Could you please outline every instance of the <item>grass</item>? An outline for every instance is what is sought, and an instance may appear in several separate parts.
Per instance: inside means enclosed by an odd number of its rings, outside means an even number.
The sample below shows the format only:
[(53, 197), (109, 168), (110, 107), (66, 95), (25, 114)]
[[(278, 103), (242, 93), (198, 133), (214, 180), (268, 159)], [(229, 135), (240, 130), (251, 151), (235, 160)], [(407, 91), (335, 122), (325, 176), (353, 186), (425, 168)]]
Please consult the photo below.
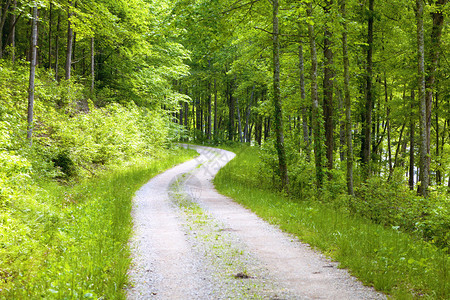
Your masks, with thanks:
[(125, 168), (116, 168), (88, 181), (70, 187), (51, 182), (43, 182), (33, 193), (15, 201), (9, 213), (2, 212), (0, 238), (0, 299), (125, 299), (124, 289), (128, 281), (127, 272), (130, 263), (128, 243), (132, 228), (131, 212), (133, 195), (145, 182), (162, 171), (193, 157), (197, 153), (192, 150), (174, 150), (165, 157), (157, 160), (136, 162)]
[(348, 268), (351, 273), (362, 280), (366, 285), (370, 285), (396, 299), (450, 299), (450, 259), (446, 251), (399, 231), (395, 228), (388, 228), (371, 222), (361, 217), (352, 215), (338, 207), (334, 208), (317, 201), (289, 198), (270, 188), (270, 179), (266, 180), (258, 176), (260, 163), (258, 149), (242, 146), (231, 149), (238, 156), (220, 171), (214, 181), (219, 191), (254, 211), (259, 216), (287, 232), (294, 234), (301, 240), (320, 250), (335, 260), (339, 261), (342, 268)]

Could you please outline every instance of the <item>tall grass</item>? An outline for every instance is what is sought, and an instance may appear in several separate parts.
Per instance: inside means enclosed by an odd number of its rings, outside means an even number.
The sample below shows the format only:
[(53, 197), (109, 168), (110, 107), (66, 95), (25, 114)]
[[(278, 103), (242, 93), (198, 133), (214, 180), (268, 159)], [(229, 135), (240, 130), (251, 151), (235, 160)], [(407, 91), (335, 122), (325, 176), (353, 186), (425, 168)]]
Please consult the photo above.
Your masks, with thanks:
[(339, 262), (341, 267), (349, 269), (351, 273), (361, 279), (364, 283), (388, 294), (397, 299), (450, 299), (450, 258), (444, 250), (399, 231), (395, 228), (388, 228), (372, 223), (364, 218), (353, 215), (342, 209), (307, 199), (297, 199), (289, 198), (271, 189), (269, 184), (259, 177), (261, 163), (257, 149), (246, 147), (238, 147), (232, 149), (238, 156), (220, 171), (214, 182), (219, 191), (254, 211), (258, 215), (323, 252)]
[(20, 231), (9, 234), (17, 240), (0, 249), (1, 269), (0, 298), (7, 299), (125, 299), (124, 287), (127, 283), (127, 272), (130, 263), (128, 243), (132, 228), (131, 212), (132, 198), (137, 189), (152, 177), (164, 170), (194, 156), (195, 151), (177, 150), (158, 160), (136, 162), (126, 168), (116, 168), (106, 172), (95, 178), (72, 187), (62, 186), (54, 182), (41, 183), (42, 187), (35, 191), (33, 198), (25, 198), (16, 206), (15, 225), (9, 224), (12, 228), (16, 227)]

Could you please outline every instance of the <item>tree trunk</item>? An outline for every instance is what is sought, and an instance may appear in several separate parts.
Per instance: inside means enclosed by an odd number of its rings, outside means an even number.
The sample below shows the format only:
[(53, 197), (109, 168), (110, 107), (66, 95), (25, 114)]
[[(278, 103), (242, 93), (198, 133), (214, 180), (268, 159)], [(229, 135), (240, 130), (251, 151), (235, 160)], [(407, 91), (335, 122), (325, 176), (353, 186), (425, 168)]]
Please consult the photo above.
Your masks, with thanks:
[(435, 98), (435, 117), (436, 145), (436, 156), (437, 162), (436, 179), (436, 184), (440, 186), (442, 181), (441, 177), (441, 173), (440, 168), (441, 165), (440, 160), (441, 162), (440, 155), (440, 143), (439, 136), (440, 132), (439, 123), (439, 100), (438, 93), (436, 93)]
[(194, 125), (195, 133), (195, 138), (197, 141), (200, 137), (201, 127), (202, 118), (201, 120), (200, 107), (200, 100), (197, 98), (195, 101), (195, 127)]
[(307, 156), (307, 160), (310, 161), (310, 139), (308, 129), (308, 109), (306, 103), (305, 83), (304, 76), (304, 67), (303, 46), (300, 40), (299, 49), (299, 60), (300, 82), (300, 91), (302, 106), (301, 110), (302, 114), (302, 121), (303, 139), (305, 146), (305, 151)]
[[(320, 128), (319, 102), (318, 95), (317, 72), (317, 55), (315, 39), (314, 26), (311, 22), (308, 22), (308, 30), (310, 43), (311, 63), (311, 76), (310, 74), (311, 86), (312, 110), (312, 126), (314, 138), (314, 147), (315, 161), (317, 184), (318, 188), (322, 188), (323, 180), (322, 148), (321, 146), (322, 140)], [(308, 5), (308, 17), (312, 19), (312, 4), (311, 1)]]
[(218, 133), (217, 114), (217, 94), (217, 88), (216, 77), (214, 80), (214, 137), (217, 138), (219, 137), (217, 135)]
[(390, 113), (390, 109), (388, 95), (387, 81), (386, 76), (386, 72), (384, 72), (384, 89), (386, 108), (386, 123), (387, 129), (388, 155), (389, 175), (388, 179), (389, 181), (393, 173), (392, 155), (391, 146), (391, 134)]
[(400, 152), (401, 146), (403, 143), (402, 144), (402, 139), (405, 127), (406, 127), (406, 123), (407, 122), (403, 123), (402, 128), (401, 128), (398, 142), (394, 158), (394, 162), (393, 169), (395, 169), (398, 165), (399, 159), (398, 159)]
[(438, 0), (432, 3), (437, 5), (437, 9), (431, 13), (433, 23), (431, 35), (430, 55), (429, 53), (430, 60), (427, 64), (426, 77), (425, 86), (426, 84), (426, 98), (425, 102), (426, 108), (426, 137), (427, 157), (428, 185), (429, 185), (430, 176), (431, 154), (430, 148), (431, 144), (431, 122), (433, 93), (435, 92), (435, 87), (436, 71), (439, 64), (439, 60), (441, 44), (441, 39), (444, 17), (442, 9), (443, 9), (448, 0)]
[(55, 80), (59, 81), (59, 35), (60, 31), (61, 19), (60, 15), (58, 12), (57, 29), (55, 43)]
[(371, 137), (373, 101), (373, 89), (372, 85), (373, 69), (373, 35), (374, 13), (374, 0), (369, 0), (368, 34), (368, 39), (367, 43), (368, 45), (366, 65), (366, 92), (365, 115), (363, 126), (364, 133), (364, 137), (362, 145), (363, 153), (362, 162), (363, 172), (363, 176), (365, 180), (370, 176), (371, 170), (370, 162), (371, 158)]
[[(8, 11), (11, 4), (11, 0), (8, 0), (3, 8), (3, 5), (0, 5), (0, 59), (3, 58), (3, 36), (4, 26), (8, 15)], [(1, 4), (3, 4), (2, 1)]]
[(279, 62), (280, 54), (279, 29), (278, 13), (279, 7), (279, 0), (273, 0), (273, 71), (273, 81), (274, 93), (273, 97), (274, 111), (274, 121), (276, 140), (275, 148), (277, 149), (279, 168), (279, 174), (281, 179), (282, 189), (288, 192), (288, 182), (287, 163), (284, 143), (283, 122), (280, 88), (280, 60)]
[(192, 130), (192, 135), (195, 141), (196, 137), (196, 113), (195, 106), (195, 101), (193, 93), (192, 94)]
[(0, 1), (0, 59), (4, 58), (3, 57), (3, 30), (2, 21), (5, 16), (6, 19), (6, 11), (4, 14), (3, 9), (3, 3), (4, 2)]
[(71, 8), (72, 1), (69, 1), (68, 10), (68, 21), (67, 42), (66, 55), (65, 74), (65, 78), (66, 80), (70, 80), (71, 76), (72, 54), (73, 46), (73, 30), (70, 19), (73, 15), (73, 11), (72, 13)]
[(409, 183), (410, 191), (414, 189), (414, 178), (415, 158), (414, 154), (415, 140), (415, 136), (414, 138), (415, 130), (415, 121), (413, 112), (415, 97), (415, 95), (414, 88), (411, 92), (410, 117), (409, 122), (410, 120), (410, 144), (409, 163), (410, 161), (409, 168)]
[(185, 102), (184, 105), (184, 125), (187, 131), (189, 131), (188, 115), (189, 113), (189, 106), (187, 102)]
[(339, 125), (339, 156), (340, 162), (346, 161), (345, 160), (345, 151), (346, 137), (345, 139), (346, 132), (345, 121), (344, 116), (345, 118), (345, 111), (342, 96), (340, 88), (336, 89), (336, 96), (338, 99), (339, 113), (338, 111)]
[(251, 108), (253, 104), (254, 94), (255, 89), (255, 85), (253, 85), (253, 86), (250, 98), (249, 104), (247, 108), (246, 117), (246, 121), (244, 129), (244, 138), (247, 143), (251, 142), (250, 141), (249, 128), (249, 124), (251, 112)]
[(238, 133), (240, 142), (243, 143), (242, 127), (241, 118), (239, 103), (239, 99), (237, 96), (236, 99), (237, 112), (238, 120)]
[(207, 139), (210, 140), (211, 140), (212, 136), (211, 134), (212, 130), (212, 105), (211, 86), (211, 82), (209, 82), (208, 85), (208, 105), (207, 124)]
[(255, 135), (255, 139), (259, 146), (261, 146), (262, 142), (262, 117), (259, 115), (257, 115), (256, 118)]
[[(326, 24), (324, 35), (324, 49), (323, 51), (325, 60), (324, 73), (323, 86), (324, 96), (323, 107), (325, 126), (325, 140), (327, 163), (328, 170), (333, 170), (334, 133), (333, 108), (333, 79), (334, 75), (333, 68), (332, 34), (332, 33)], [(331, 0), (325, 0), (324, 14), (329, 18), (331, 6), (333, 1)], [(329, 177), (331, 178), (331, 173), (328, 173)]]
[(38, 20), (38, 10), (36, 1), (34, 1), (34, 4), (32, 18), (32, 22), (31, 45), (32, 45), (31, 49), (30, 74), (29, 78), (28, 101), (28, 110), (27, 119), (28, 123), (27, 134), (27, 138), (30, 142), (30, 146), (32, 145), (33, 123), (34, 100), (35, 88), (35, 78), (37, 58), (37, 49), (38, 29), (37, 24)]
[(95, 82), (95, 41), (93, 36), (91, 39), (91, 65), (91, 86), (90, 88), (91, 96), (92, 98), (94, 94)]
[(353, 179), (353, 153), (352, 132), (351, 103), (350, 86), (349, 57), (348, 53), (347, 32), (346, 7), (345, 8), (346, 0), (341, 0), (341, 12), (343, 20), (342, 44), (343, 50), (344, 81), (344, 94), (345, 116), (346, 146), (346, 164), (347, 194), (354, 196)]
[(417, 22), (417, 31), (418, 53), (418, 77), (420, 114), (420, 171), (419, 176), (420, 184), (417, 192), (425, 197), (428, 197), (429, 174), (427, 152), (427, 121), (426, 98), (425, 71), (424, 46), (424, 34), (423, 15), (424, 5), (423, 0), (416, 0), (417, 10), (416, 14)]
[[(437, 138), (437, 148), (440, 148), (440, 150), (436, 152), (438, 157), (444, 153), (445, 141), (445, 135), (447, 132), (447, 123), (445, 120), (444, 123), (442, 134), (442, 135), (441, 139), (440, 137), (441, 145), (439, 145), (439, 138)], [(436, 173), (437, 175), (437, 181), (441, 186), (443, 179), (444, 181), (445, 172), (443, 175), (442, 172), (442, 160), (440, 157), (439, 160), (438, 166), (439, 168)], [(439, 134), (439, 126), (438, 125), (436, 130), (437, 132), (437, 137)], [(436, 113), (438, 110), (438, 108), (436, 108)]]
[(16, 59), (16, 24), (18, 20), (17, 16), (16, 18), (15, 12), (17, 9), (17, 0), (14, 0), (13, 5), (11, 20), (12, 24), (11, 29), (11, 33), (10, 39), (12, 48), (11, 51), (12, 51), (11, 56), (12, 63), (14, 64)]
[(271, 125), (271, 117), (267, 117), (269, 118), (266, 118), (264, 126), (264, 141), (268, 141), (266, 140), (270, 137)]
[(52, 1), (50, 1), (49, 12), (49, 23), (48, 42), (48, 68), (50, 71), (52, 64), (52, 49), (51, 45), (52, 35), (52, 25), (53, 5)]
[(235, 140), (234, 139), (234, 130), (235, 132), (234, 123), (235, 115), (234, 117), (235, 109), (234, 97), (232, 95), (230, 84), (229, 83), (227, 90), (227, 91), (229, 98), (229, 113), (228, 132), (228, 139), (231, 141)]

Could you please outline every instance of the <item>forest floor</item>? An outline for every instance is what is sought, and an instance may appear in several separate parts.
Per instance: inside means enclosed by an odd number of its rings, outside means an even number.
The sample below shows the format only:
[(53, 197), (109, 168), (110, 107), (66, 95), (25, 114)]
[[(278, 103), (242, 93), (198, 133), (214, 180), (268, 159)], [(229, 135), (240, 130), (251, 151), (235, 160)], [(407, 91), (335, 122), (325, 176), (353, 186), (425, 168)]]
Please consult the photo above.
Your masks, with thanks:
[(134, 233), (131, 243), (133, 261), (129, 274), (132, 285), (127, 290), (128, 299), (348, 299), (386, 299), (384, 295), (377, 292), (372, 288), (364, 286), (344, 269), (339, 269), (337, 263), (330, 260), (304, 243), (262, 220), (253, 213), (230, 199), (217, 193), (213, 186), (212, 181), (218, 170), (235, 156), (232, 152), (213, 148), (198, 146), (188, 146), (197, 150), (200, 155), (195, 159), (173, 168), (155, 177), (139, 190), (134, 199), (133, 215), (134, 223)]

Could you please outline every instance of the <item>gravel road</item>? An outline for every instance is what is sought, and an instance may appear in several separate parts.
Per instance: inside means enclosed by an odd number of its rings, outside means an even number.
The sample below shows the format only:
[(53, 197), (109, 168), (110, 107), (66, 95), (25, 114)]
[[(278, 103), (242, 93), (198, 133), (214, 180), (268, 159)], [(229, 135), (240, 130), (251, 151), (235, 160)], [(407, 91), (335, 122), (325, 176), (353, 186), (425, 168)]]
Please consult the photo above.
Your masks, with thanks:
[(384, 295), (364, 286), (345, 270), (337, 268), (339, 264), (331, 261), (301, 242), (264, 221), (248, 210), (237, 204), (230, 199), (217, 193), (211, 182), (218, 170), (235, 156), (231, 151), (199, 146), (188, 146), (197, 150), (200, 155), (195, 159), (175, 167), (153, 178), (136, 193), (132, 214), (134, 221), (134, 235), (131, 241), (132, 255), (132, 266), (129, 272), (132, 285), (127, 291), (128, 299), (387, 299)]

